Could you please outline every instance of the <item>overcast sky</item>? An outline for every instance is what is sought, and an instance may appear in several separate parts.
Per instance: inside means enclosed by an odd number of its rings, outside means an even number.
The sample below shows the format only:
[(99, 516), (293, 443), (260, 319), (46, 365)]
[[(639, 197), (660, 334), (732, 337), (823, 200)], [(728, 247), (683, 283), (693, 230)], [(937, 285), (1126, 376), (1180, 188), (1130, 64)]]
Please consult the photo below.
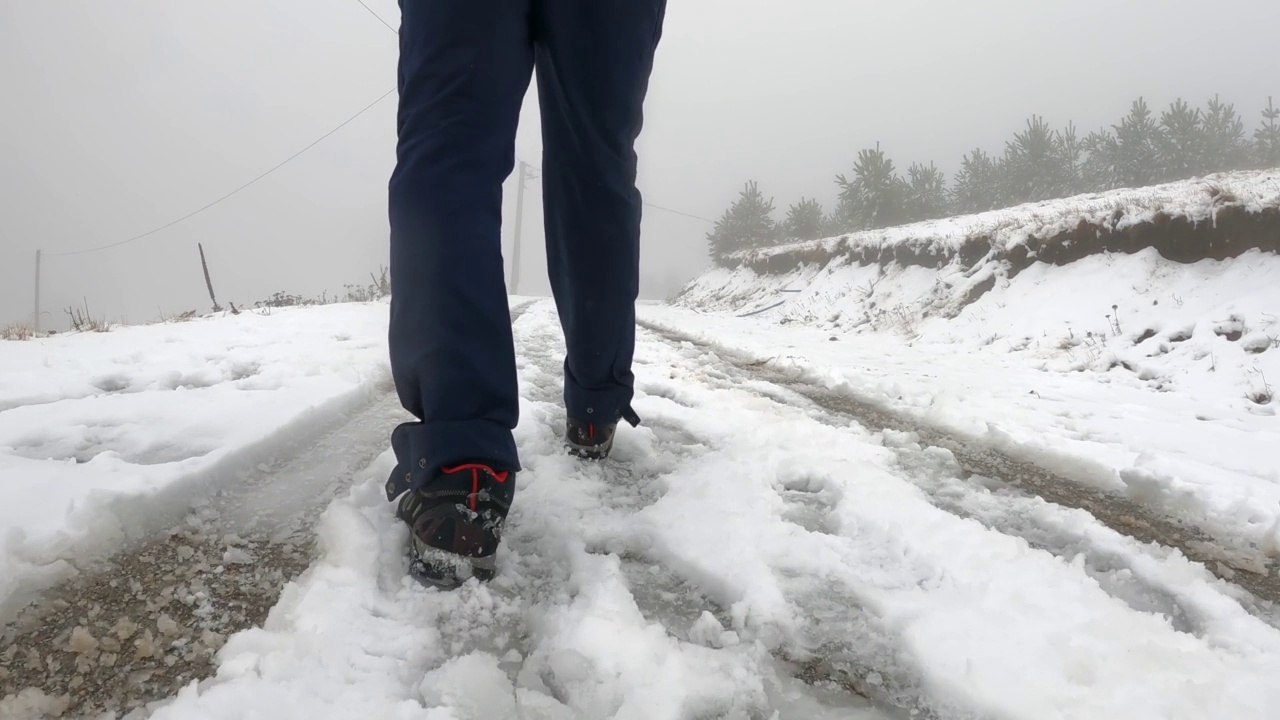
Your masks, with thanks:
[[(833, 175), (849, 171), (859, 149), (880, 142), (900, 166), (932, 159), (949, 172), (974, 145), (994, 151), (1035, 112), (1057, 125), (1073, 120), (1085, 131), (1116, 121), (1139, 94), (1158, 109), (1180, 95), (1199, 104), (1216, 92), (1237, 104), (1251, 130), (1268, 95), (1280, 96), (1280, 55), (1275, 44), (1280, 8), (1276, 0), (1090, 0), (1056, 1), (670, 0), (641, 143), (641, 186), (647, 201), (706, 218), (717, 218), (747, 178), (756, 178), (781, 208), (803, 196), (834, 200)], [(171, 221), (222, 196), (298, 151), (395, 86), (396, 38), (354, 0), (220, 0), (214, 4), (146, 0), (0, 0), (0, 324), (31, 318), (35, 250), (70, 251), (116, 242)], [(63, 308), (86, 297), (94, 314), (134, 322), (208, 306), (195, 243), (204, 243), (219, 299), (248, 305), (277, 291), (314, 295), (363, 280), (387, 258), (386, 185), (394, 158), (394, 95), (265, 180), (203, 214), (135, 243), (99, 253), (45, 258), (43, 296), (46, 326), (65, 327)], [(705, 266), (705, 222), (646, 209), (643, 274), (649, 295), (677, 284)], [(527, 195), (521, 292), (546, 293), (539, 184)], [(527, 99), (516, 152), (533, 163), (541, 162), (535, 97)], [(394, 26), (398, 17), (395, 0), (365, 0)], [(508, 181), (508, 209), (514, 208), (514, 182)]]

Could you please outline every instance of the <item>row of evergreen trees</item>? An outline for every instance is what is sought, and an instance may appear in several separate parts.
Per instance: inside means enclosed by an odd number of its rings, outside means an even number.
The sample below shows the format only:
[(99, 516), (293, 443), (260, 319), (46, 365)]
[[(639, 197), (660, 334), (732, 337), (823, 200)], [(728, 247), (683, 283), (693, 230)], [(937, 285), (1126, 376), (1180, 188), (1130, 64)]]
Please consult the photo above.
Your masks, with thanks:
[(735, 250), (764, 246), (788, 239), (810, 239), (961, 214), (986, 211), (1020, 204), (1124, 187), (1139, 187), (1230, 170), (1280, 167), (1280, 111), (1269, 98), (1261, 123), (1250, 136), (1233, 106), (1213, 97), (1204, 108), (1194, 108), (1179, 98), (1157, 118), (1141, 97), (1119, 123), (1080, 138), (1074, 125), (1055, 130), (1041, 117), (1033, 116), (1005, 147), (1001, 158), (976, 149), (965, 156), (950, 186), (936, 164), (911, 164), (904, 178), (880, 146), (860, 151), (851, 176), (837, 175), (838, 205), (828, 214), (817, 200), (804, 199), (790, 207), (783, 222), (775, 222), (773, 199), (766, 199), (755, 181), (749, 182), (708, 236), (712, 258), (718, 259)]

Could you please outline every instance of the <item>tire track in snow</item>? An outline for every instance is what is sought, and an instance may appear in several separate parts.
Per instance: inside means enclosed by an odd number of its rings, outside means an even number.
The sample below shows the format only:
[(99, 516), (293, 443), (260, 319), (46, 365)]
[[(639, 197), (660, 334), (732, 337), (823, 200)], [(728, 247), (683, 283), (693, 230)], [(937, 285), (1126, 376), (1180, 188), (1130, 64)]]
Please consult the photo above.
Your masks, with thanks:
[(900, 414), (796, 380), (751, 359), (735, 356), (733, 352), (666, 327), (642, 321), (641, 326), (673, 343), (688, 343), (720, 358), (726, 372), (776, 388), (777, 397), (800, 397), (831, 413), (857, 421), (868, 428), (913, 434), (922, 445), (946, 449), (953, 455), (965, 477), (979, 482), (989, 479), (1060, 506), (1086, 511), (1101, 523), (1140, 542), (1175, 549), (1222, 580), (1247, 592), (1234, 595), (1252, 613), (1276, 626), (1280, 603), (1280, 571), (1269, 558), (1247, 555), (1216, 540), (1202, 529), (1153, 512), (1128, 498), (1104, 493), (992, 448), (973, 445)]
[[(1110, 595), (1125, 602), (1136, 611), (1164, 615), (1177, 630), (1203, 638), (1212, 633), (1215, 618), (1202, 608), (1206, 599), (1203, 586), (1194, 591), (1187, 586), (1188, 573), (1206, 581), (1207, 570), (1197, 573), (1190, 562), (1168, 565), (1173, 555), (1166, 547), (1145, 545), (1100, 523), (1085, 511), (1061, 506), (1013, 490), (993, 479), (965, 475), (952, 454), (944, 449), (922, 446), (914, 435), (890, 431), (883, 433), (884, 445), (895, 453), (899, 465), (916, 486), (927, 492), (934, 506), (999, 532), (1026, 540), (1031, 547), (1049, 552), (1069, 562), (1080, 562), (1088, 574)], [(791, 507), (789, 520), (811, 532), (825, 532), (826, 519), (832, 508), (822, 489), (801, 488), (784, 493)], [(1280, 629), (1280, 616), (1224, 582), (1214, 589), (1260, 620)], [(840, 418), (823, 417), (827, 412), (798, 395), (790, 400), (794, 406), (809, 407), (819, 419), (840, 426)], [(1216, 604), (1217, 597), (1207, 599), (1210, 605)]]
[[(123, 714), (167, 698), (194, 680), (204, 680), (216, 670), (214, 654), (230, 634), (261, 625), (286, 584), (308, 568), (316, 557), (313, 526), (320, 513), (386, 448), (392, 428), (407, 417), (392, 392), (384, 387), (367, 406), (337, 424), (282, 448), (282, 460), (258, 466), (209, 497), (195, 500), (189, 513), (167, 529), (82, 569), (78, 574), (42, 592), (0, 633), (0, 703), (24, 692), (55, 715)], [(511, 309), (512, 323), (534, 303), (526, 302)]]
[(311, 527), (321, 511), (348, 486), (350, 479), (383, 451), (391, 428), (404, 417), (393, 395), (385, 394), (341, 426), (298, 449), (295, 455), (273, 466), (261, 465), (238, 484), (196, 504), (185, 518), (165, 531), (52, 588), (5, 628), (0, 656), (4, 687), (16, 692), (33, 688), (70, 713), (83, 716), (105, 711), (122, 714), (171, 695), (190, 682), (208, 677), (215, 669), (213, 656), (229, 634), (261, 624), (285, 585), (309, 566), (315, 555)]

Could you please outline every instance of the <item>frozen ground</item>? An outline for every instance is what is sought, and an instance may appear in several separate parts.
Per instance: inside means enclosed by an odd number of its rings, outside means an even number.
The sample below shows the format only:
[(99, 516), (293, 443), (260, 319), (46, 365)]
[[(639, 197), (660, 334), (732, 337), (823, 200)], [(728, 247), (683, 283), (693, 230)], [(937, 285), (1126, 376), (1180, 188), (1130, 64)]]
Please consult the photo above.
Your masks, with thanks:
[[(953, 454), (911, 432), (877, 430), (744, 369), (744, 354), (773, 364), (784, 376), (859, 392), (964, 432), (990, 420), (1005, 444), (1032, 444), (1046, 463), (1090, 468), (1084, 481), (1124, 488), (1114, 465), (1121, 452), (1178, 450), (1215, 468), (1216, 456), (1126, 428), (1128, 414), (1171, 427), (1209, 423), (1221, 444), (1241, 433), (1274, 432), (1275, 418), (1223, 400), (1229, 423), (1176, 418), (1182, 393), (1156, 391), (1117, 371), (1036, 369), (1027, 351), (998, 352), (963, 339), (908, 342), (901, 334), (848, 327), (789, 329), (765, 315), (743, 320), (684, 309), (643, 308), (644, 320), (713, 341), (723, 352), (642, 331), (637, 350), (637, 408), (646, 424), (621, 433), (612, 461), (584, 465), (561, 452), (559, 391), (562, 344), (554, 309), (542, 301), (515, 321), (523, 402), (517, 437), (526, 463), (494, 583), (446, 593), (425, 589), (405, 578), (405, 531), (380, 493), (391, 459), (386, 453), (356, 471), (340, 451), (323, 464), (356, 486), (329, 505), (317, 524), (320, 558), (286, 588), (259, 627), (229, 636), (215, 656), (217, 674), (132, 717), (175, 718), (658, 718), (1132, 718), (1269, 718), (1280, 703), (1280, 636), (1273, 615), (1176, 550), (1135, 541), (1083, 512), (1003, 489), (998, 478), (967, 477)], [(291, 324), (269, 335), (311, 334), (316, 355), (346, 343), (332, 337), (364, 321), (359, 337), (379, 338), (385, 329), (385, 308), (351, 309), (346, 318), (322, 317), (327, 308), (261, 320)], [(70, 699), (14, 684), (0, 673), (0, 717), (32, 717), (69, 707)], [(88, 668), (104, 660), (101, 631), (68, 634), (66, 652)], [(1068, 437), (1049, 407), (1075, 406), (1080, 428), (1111, 433), (1109, 443)], [(369, 347), (370, 370), (347, 380), (350, 391), (366, 393), (386, 378), (378, 347)], [(210, 564), (263, 565), (262, 552), (230, 542)], [(1223, 482), (1251, 500), (1267, 486), (1263, 454), (1250, 479)], [(339, 383), (346, 364), (309, 356), (293, 365), (323, 362)], [(157, 618), (136, 619), (155, 638), (172, 638)], [(0, 669), (26, 659), (15, 648), (0, 648)], [(316, 472), (282, 471), (279, 482), (293, 485)], [(1252, 527), (1215, 514), (1241, 538)], [(1237, 458), (1230, 472), (1248, 477), (1252, 466)], [(1213, 509), (1212, 493), (1186, 507)], [(170, 645), (163, 652), (186, 661), (188, 653)], [(118, 644), (137, 655), (139, 636)], [(1158, 483), (1147, 491), (1162, 510)]]

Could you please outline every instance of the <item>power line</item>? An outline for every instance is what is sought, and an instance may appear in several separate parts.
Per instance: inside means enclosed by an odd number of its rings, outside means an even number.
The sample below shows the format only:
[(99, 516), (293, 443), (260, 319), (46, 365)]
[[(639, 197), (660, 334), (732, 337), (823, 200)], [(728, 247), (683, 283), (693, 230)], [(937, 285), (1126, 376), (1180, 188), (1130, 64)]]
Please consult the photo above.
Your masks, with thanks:
[[(646, 207), (697, 220), (714, 225), (716, 221), (706, 218), (681, 211), (669, 208), (645, 201), (642, 204)], [(540, 174), (542, 173), (542, 169), (534, 164), (526, 162), (517, 157), (517, 161), (523, 163)], [(532, 179), (539, 179), (535, 177)]]
[(398, 36), (398, 31), (384, 19), (381, 16), (362, 0), (355, 0), (392, 32)]
[(208, 210), (255, 184), (286, 165), (343, 128), (397, 91), (393, 88), (334, 128), (318, 138), (280, 163), (223, 196), (179, 218), (130, 238), (109, 244), (83, 250), (43, 253), (50, 256), (68, 256), (94, 253), (122, 246), (145, 238), (167, 229)]
[(655, 209), (697, 220), (714, 225), (716, 222), (710, 219), (657, 205), (649, 202), (643, 202), (644, 206)]

